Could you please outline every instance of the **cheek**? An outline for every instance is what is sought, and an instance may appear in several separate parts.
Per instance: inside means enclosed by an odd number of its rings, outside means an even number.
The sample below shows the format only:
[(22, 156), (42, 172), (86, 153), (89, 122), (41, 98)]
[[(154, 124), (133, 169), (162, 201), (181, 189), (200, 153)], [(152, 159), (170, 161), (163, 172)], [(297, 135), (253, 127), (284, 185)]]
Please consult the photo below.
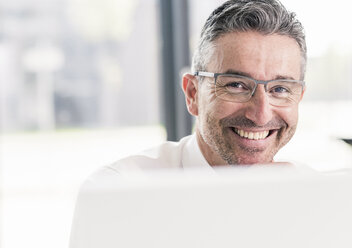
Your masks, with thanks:
[(298, 106), (293, 106), (295, 107), (285, 108), (281, 110), (277, 111), (278, 116), (286, 122), (289, 128), (291, 127), (295, 127), (297, 125), (298, 119)]
[(236, 109), (236, 108), (232, 102), (227, 102), (215, 97), (214, 94), (209, 94), (207, 95), (202, 95), (205, 96), (201, 98), (201, 107), (207, 114), (212, 116), (217, 119), (231, 115)]
[(221, 119), (243, 115), (245, 109), (243, 105), (238, 103), (222, 101), (220, 100), (215, 103), (213, 107), (213, 113), (212, 113), (214, 117), (220, 120)]
[(226, 117), (228, 117), (234, 114), (235, 111), (236, 113), (236, 108), (234, 107), (232, 103), (219, 101), (215, 100), (215, 101), (204, 103), (204, 109), (206, 113), (206, 115), (210, 115), (213, 119), (220, 120)]
[(205, 89), (207, 90), (203, 90), (199, 96), (199, 117), (201, 118), (206, 116), (210, 116), (214, 119), (219, 120), (223, 118), (228, 117), (234, 114), (240, 112), (242, 108), (243, 110), (243, 106), (242, 104), (224, 101), (216, 97), (214, 92), (210, 89)]

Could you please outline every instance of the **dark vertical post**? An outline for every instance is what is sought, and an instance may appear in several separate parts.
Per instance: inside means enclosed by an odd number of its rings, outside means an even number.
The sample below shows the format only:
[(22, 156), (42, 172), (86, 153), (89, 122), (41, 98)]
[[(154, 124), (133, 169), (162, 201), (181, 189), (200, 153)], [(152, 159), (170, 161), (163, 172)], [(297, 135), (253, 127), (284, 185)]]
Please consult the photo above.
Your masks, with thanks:
[(161, 78), (162, 112), (162, 116), (163, 122), (166, 128), (167, 134), (167, 140), (176, 140), (176, 115), (175, 117), (176, 110), (174, 90), (174, 59), (173, 36), (172, 0), (159, 0), (160, 5), (160, 9), (161, 47)]
[(190, 67), (189, 35), (189, 27), (188, 0), (173, 0), (174, 38), (174, 49), (175, 57), (174, 55), (175, 77), (175, 82), (176, 118), (176, 124), (177, 122), (176, 130), (178, 139), (190, 134), (192, 130), (192, 116), (188, 113), (185, 102), (185, 98), (182, 89), (182, 73), (184, 69)]
[(188, 113), (186, 108), (181, 86), (181, 72), (185, 67), (189, 66), (189, 60), (188, 7), (187, 0), (159, 0), (160, 6), (161, 39), (162, 47), (161, 51), (162, 71), (161, 83), (162, 87), (162, 95), (163, 107), (162, 111), (163, 121), (166, 127), (167, 133), (167, 139), (173, 141), (179, 140), (182, 137), (191, 133), (192, 123), (192, 118)]

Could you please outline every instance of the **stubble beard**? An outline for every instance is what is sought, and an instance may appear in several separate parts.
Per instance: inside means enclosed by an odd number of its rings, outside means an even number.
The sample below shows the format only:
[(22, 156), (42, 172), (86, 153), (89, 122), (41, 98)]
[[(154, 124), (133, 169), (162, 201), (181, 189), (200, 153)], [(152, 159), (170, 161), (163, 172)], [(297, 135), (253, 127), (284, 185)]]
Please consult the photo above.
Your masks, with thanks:
[(222, 119), (218, 121), (208, 114), (206, 114), (205, 125), (207, 125), (200, 130), (201, 135), (205, 143), (229, 165), (240, 165), (261, 163), (264, 164), (273, 162), (274, 157), (279, 150), (285, 145), (287, 144), (294, 134), (296, 129), (296, 125), (288, 128), (287, 123), (280, 119), (272, 120), (267, 126), (273, 127), (272, 129), (280, 127), (280, 129), (277, 134), (276, 140), (271, 149), (267, 150), (263, 157), (260, 158), (260, 161), (255, 161), (261, 156), (264, 151), (260, 149), (246, 147), (234, 144), (231, 139), (232, 131), (226, 126), (253, 127), (257, 127), (252, 121), (242, 116), (238, 117), (230, 117)]

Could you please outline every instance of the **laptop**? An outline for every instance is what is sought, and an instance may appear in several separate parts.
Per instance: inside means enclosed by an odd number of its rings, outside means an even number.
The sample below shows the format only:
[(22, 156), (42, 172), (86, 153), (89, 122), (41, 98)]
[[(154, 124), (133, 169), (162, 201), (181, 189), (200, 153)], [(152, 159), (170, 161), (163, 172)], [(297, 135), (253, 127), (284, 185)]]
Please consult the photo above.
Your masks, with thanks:
[(255, 248), (259, 247), (278, 248), (352, 248), (352, 171), (344, 171), (333, 173), (301, 172), (294, 169), (262, 166), (236, 167), (231, 168), (221, 168), (213, 173), (196, 171), (186, 173), (178, 171), (156, 171), (109, 182), (98, 188), (90, 187), (82, 191), (78, 200), (71, 235), (71, 248), (221, 248)]

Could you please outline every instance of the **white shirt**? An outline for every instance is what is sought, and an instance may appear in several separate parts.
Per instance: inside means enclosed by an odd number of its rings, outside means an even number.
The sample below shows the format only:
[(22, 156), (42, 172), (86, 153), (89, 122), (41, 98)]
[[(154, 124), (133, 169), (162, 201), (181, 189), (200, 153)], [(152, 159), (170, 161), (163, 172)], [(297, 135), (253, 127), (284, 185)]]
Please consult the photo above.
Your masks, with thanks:
[[(125, 179), (132, 175), (133, 177), (140, 176), (147, 176), (148, 172), (165, 169), (172, 169), (181, 170), (186, 173), (188, 172), (192, 173), (196, 171), (209, 174), (216, 174), (213, 168), (208, 163), (204, 157), (199, 147), (195, 134), (183, 138), (178, 142), (165, 142), (158, 146), (124, 158), (110, 165), (104, 167), (96, 172), (90, 177), (86, 181), (81, 189), (87, 189), (92, 188), (97, 189), (111, 186), (120, 182), (116, 179)], [(295, 163), (289, 168), (293, 168), (300, 172), (313, 172), (313, 170), (305, 165)], [(291, 164), (285, 162), (281, 164)]]
[(183, 138), (178, 142), (165, 142), (158, 146), (141, 152), (131, 156), (122, 159), (110, 165), (104, 167), (92, 175), (85, 183), (85, 187), (91, 186), (97, 188), (103, 187), (107, 184), (111, 185), (117, 178), (126, 177), (132, 173), (134, 176), (139, 173), (142, 174), (148, 170), (153, 169), (180, 169), (186, 172), (189, 171), (200, 170), (212, 173), (215, 171), (213, 169), (208, 163), (201, 152), (196, 139), (195, 134)]

